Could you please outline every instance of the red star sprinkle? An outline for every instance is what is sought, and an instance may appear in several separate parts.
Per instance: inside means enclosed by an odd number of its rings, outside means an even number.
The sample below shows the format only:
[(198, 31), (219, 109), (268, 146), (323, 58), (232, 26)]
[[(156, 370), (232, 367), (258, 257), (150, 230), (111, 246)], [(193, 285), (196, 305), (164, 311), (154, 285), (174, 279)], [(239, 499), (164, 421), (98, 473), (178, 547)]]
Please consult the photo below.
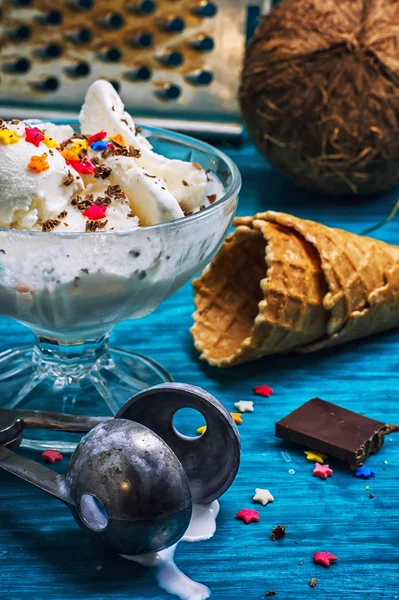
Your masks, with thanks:
[(272, 394), (274, 390), (270, 387), (266, 385), (262, 385), (260, 386), (256, 386), (254, 389), (254, 393), (261, 396), (268, 397)]
[(61, 461), (63, 459), (63, 455), (59, 452), (56, 450), (45, 450), (41, 455), (41, 459), (45, 462), (53, 464), (57, 461)]
[(93, 205), (88, 208), (82, 213), (84, 217), (86, 217), (90, 220), (94, 221), (99, 220), (105, 218), (106, 214), (107, 206), (101, 206)]
[(253, 521), (259, 521), (260, 519), (258, 511), (250, 509), (245, 509), (244, 507), (241, 511), (236, 514), (236, 518), (243, 520), (247, 525)]
[(97, 141), (102, 141), (107, 135), (107, 133), (103, 131), (99, 132), (90, 136), (88, 140), (88, 144), (90, 145), (93, 143)]
[(26, 136), (25, 138), (27, 142), (31, 143), (35, 146), (38, 147), (41, 141), (42, 141), (46, 138), (45, 137), (40, 130), (36, 127), (32, 128), (26, 128), (25, 130)]
[(323, 465), (319, 464), (321, 463), (316, 463), (316, 465), (313, 471), (313, 475), (322, 479), (327, 479), (327, 478), (332, 476), (333, 472), (333, 470), (329, 468), (329, 464)]
[(374, 494), (370, 493), (369, 496), (369, 498), (373, 499), (374, 498)]
[(329, 567), (331, 563), (338, 560), (335, 556), (328, 552), (315, 552), (314, 555), (313, 559), (315, 563), (320, 564), (326, 567)]
[(83, 161), (67, 160), (67, 164), (73, 167), (78, 173), (83, 174), (91, 174), (95, 172), (96, 171), (96, 167), (95, 166), (90, 160), (87, 159)]

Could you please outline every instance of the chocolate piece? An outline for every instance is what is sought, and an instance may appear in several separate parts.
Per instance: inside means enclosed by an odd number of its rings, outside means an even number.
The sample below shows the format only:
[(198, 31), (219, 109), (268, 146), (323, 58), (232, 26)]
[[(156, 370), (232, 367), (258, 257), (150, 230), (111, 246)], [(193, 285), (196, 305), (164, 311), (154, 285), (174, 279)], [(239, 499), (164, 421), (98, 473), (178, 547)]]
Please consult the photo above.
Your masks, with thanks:
[(382, 447), (385, 435), (399, 430), (399, 426), (385, 424), (348, 410), (318, 398), (313, 398), (275, 424), (275, 435), (280, 438), (339, 459), (350, 464), (351, 468), (355, 469), (362, 465), (368, 456), (377, 451)]
[(285, 526), (281, 525), (278, 525), (272, 529), (271, 540), (274, 541), (281, 538), (285, 537), (286, 531), (286, 530)]

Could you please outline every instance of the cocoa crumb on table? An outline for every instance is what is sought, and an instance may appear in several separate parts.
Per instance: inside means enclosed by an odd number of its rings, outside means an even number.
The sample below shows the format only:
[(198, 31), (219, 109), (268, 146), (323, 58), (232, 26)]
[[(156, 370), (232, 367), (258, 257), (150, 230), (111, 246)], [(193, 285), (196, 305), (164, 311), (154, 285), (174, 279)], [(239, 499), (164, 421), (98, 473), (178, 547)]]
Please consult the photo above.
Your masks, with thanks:
[(276, 591), (275, 590), (272, 590), (268, 591), (265, 593), (265, 597), (274, 596), (276, 595)]
[(285, 526), (281, 525), (278, 525), (272, 529), (271, 540), (274, 541), (281, 538), (285, 537), (286, 533), (286, 529)]
[(317, 583), (317, 579), (313, 577), (310, 581), (309, 584), (310, 587), (313, 588), (315, 587)]

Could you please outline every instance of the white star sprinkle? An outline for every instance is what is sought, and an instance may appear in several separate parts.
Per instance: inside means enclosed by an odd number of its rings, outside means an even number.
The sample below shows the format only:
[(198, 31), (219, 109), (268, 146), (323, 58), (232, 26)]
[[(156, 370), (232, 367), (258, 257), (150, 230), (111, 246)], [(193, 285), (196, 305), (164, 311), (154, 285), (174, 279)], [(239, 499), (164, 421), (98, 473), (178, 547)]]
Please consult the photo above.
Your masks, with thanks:
[(272, 494), (271, 494), (269, 490), (265, 489), (256, 488), (255, 491), (255, 496), (253, 497), (253, 501), (261, 503), (264, 506), (268, 504), (268, 502), (273, 502), (274, 498)]
[(242, 413), (249, 412), (253, 412), (254, 410), (253, 401), (239, 401), (241, 402), (236, 402), (234, 405), (236, 409), (240, 411)]

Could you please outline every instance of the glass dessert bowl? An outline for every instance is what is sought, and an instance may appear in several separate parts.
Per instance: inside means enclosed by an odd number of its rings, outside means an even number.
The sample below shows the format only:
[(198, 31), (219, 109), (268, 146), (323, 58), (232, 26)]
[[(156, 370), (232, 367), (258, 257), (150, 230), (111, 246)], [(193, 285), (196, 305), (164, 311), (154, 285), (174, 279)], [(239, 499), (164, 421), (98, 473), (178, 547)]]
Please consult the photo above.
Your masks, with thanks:
[[(172, 379), (164, 368), (149, 358), (108, 346), (108, 339), (113, 326), (124, 319), (138, 319), (152, 312), (167, 298), (207, 265), (218, 250), (231, 225), (242, 180), (237, 167), (224, 153), (204, 143), (182, 135), (153, 128), (146, 128), (145, 132), (155, 151), (169, 157), (198, 163), (218, 176), (224, 188), (224, 196), (205, 209), (180, 219), (130, 230), (84, 232), (33, 231), (0, 228), (0, 314), (16, 320), (30, 328), (36, 337), (35, 346), (8, 350), (0, 354), (0, 382), (1, 406), (9, 408), (37, 409), (79, 414), (102, 415), (115, 414), (125, 401), (139, 390)], [(57, 435), (33, 431), (25, 438), (25, 446), (35, 449), (56, 447), (65, 451), (73, 450), (78, 440), (74, 434)]]

